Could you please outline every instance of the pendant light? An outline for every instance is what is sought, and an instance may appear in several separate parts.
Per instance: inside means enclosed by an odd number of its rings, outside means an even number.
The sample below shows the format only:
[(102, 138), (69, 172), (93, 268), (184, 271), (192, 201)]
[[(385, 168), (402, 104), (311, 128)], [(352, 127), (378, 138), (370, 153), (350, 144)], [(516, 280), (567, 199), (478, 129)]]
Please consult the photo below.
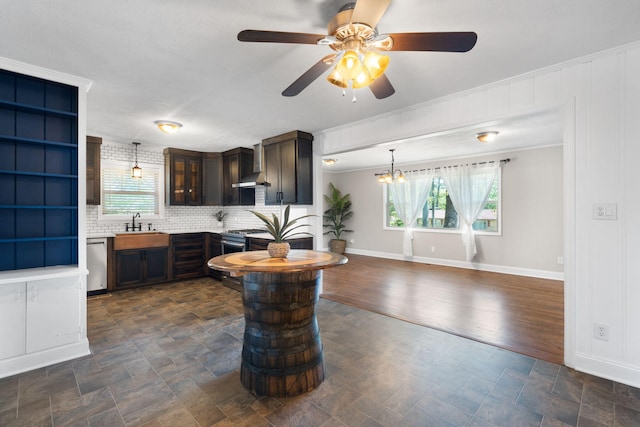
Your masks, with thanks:
[(141, 144), (138, 142), (132, 142), (135, 148), (135, 164), (133, 168), (132, 169), (132, 177), (135, 178), (142, 178), (142, 170), (140, 166), (139, 168), (138, 161), (138, 146)]
[(375, 174), (379, 183), (385, 183), (387, 184), (396, 182), (399, 183), (404, 183), (406, 179), (404, 175), (400, 169), (394, 169), (394, 153), (395, 149), (390, 149), (391, 155), (391, 168), (384, 172)]

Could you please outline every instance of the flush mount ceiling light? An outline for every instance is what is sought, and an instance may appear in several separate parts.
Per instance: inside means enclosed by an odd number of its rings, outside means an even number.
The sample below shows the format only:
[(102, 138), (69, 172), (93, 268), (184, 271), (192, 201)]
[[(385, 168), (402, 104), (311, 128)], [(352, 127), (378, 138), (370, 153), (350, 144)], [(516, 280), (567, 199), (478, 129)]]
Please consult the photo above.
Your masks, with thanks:
[(338, 160), (334, 158), (325, 158), (327, 159), (323, 159), (323, 163), (326, 165), (334, 165)]
[(396, 182), (401, 183), (405, 182), (406, 178), (400, 169), (394, 169), (394, 153), (395, 149), (390, 149), (391, 155), (391, 168), (384, 172), (375, 174), (379, 183), (387, 183), (387, 184)]
[(138, 142), (132, 142), (135, 148), (135, 164), (133, 168), (132, 169), (132, 177), (135, 178), (142, 178), (142, 170), (140, 166), (139, 168), (138, 161), (138, 146), (141, 144)]
[(181, 123), (173, 121), (161, 120), (156, 120), (158, 121), (154, 121), (154, 122), (163, 133), (171, 134), (174, 133), (183, 126)]
[(498, 131), (488, 131), (484, 132), (481, 132), (476, 134), (476, 138), (481, 142), (485, 143), (494, 141), (496, 137), (499, 133)]

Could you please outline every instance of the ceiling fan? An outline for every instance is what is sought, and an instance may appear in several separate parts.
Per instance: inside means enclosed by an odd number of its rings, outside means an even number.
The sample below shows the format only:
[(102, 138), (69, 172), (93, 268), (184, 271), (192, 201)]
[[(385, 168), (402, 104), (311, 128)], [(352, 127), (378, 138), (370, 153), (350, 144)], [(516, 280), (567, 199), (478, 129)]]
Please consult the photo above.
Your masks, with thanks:
[(303, 33), (256, 30), (244, 30), (237, 34), (238, 40), (244, 42), (262, 42), (327, 45), (336, 52), (325, 56), (304, 73), (282, 92), (282, 96), (296, 96), (334, 64), (337, 65), (327, 78), (329, 82), (344, 89), (350, 86), (354, 89), (368, 86), (377, 99), (383, 99), (392, 95), (396, 91), (383, 73), (389, 61), (388, 56), (380, 54), (379, 51), (420, 51), (467, 52), (473, 48), (477, 40), (477, 34), (473, 32), (435, 32), (378, 34), (376, 27), (392, 0), (359, 0), (355, 3), (350, 3), (343, 6), (327, 26), (328, 35)]

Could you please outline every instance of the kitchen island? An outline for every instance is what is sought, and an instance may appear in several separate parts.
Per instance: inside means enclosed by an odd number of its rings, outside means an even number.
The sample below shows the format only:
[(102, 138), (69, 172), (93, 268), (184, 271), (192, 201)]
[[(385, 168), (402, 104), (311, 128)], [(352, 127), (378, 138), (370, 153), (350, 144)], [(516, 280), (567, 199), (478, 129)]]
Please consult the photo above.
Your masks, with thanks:
[(313, 390), (324, 380), (323, 350), (316, 315), (316, 306), (323, 269), (341, 265), (347, 263), (347, 258), (339, 254), (306, 250), (292, 250), (286, 258), (271, 258), (267, 251), (238, 252), (212, 258), (208, 262), (209, 268), (225, 271), (242, 278), (242, 297), (245, 319), (245, 325), (241, 369), (241, 383), (254, 394), (275, 397), (292, 397)]

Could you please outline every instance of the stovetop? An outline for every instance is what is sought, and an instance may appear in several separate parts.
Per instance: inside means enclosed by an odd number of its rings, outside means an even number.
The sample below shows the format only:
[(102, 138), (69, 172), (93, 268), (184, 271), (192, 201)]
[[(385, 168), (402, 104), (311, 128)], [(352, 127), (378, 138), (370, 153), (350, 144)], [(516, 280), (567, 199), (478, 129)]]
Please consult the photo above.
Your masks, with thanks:
[(263, 233), (268, 231), (265, 229), (239, 229), (237, 230), (228, 230), (223, 233), (224, 234), (230, 234), (242, 236), (246, 236), (248, 234)]

